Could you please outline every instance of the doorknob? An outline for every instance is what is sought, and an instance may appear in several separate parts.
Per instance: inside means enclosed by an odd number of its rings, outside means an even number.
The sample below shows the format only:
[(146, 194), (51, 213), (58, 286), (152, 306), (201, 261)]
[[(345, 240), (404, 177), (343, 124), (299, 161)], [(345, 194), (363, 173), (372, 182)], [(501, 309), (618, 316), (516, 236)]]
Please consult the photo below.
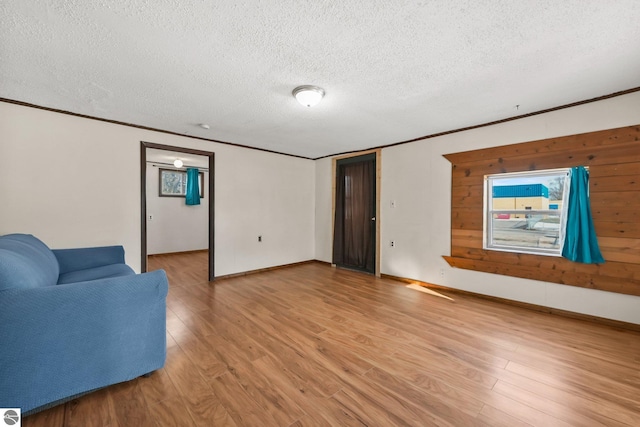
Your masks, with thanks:
[(372, 216), (371, 221), (375, 221), (376, 219), (377, 218), (373, 217)]

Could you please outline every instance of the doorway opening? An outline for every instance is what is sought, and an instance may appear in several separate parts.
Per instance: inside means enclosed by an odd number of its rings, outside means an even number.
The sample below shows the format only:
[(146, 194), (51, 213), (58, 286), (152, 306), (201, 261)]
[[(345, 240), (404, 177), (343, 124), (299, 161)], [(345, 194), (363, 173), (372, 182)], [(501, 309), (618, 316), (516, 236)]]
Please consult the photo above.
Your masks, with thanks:
[(379, 150), (369, 153), (334, 160), (334, 215), (333, 264), (340, 267), (366, 272), (372, 274), (379, 275), (379, 228), (377, 219), (379, 215), (379, 173), (378, 162)]
[(208, 240), (208, 280), (211, 281), (215, 279), (214, 262), (214, 208), (215, 204), (214, 189), (214, 152), (171, 146), (141, 141), (140, 146), (140, 179), (141, 203), (141, 271), (144, 272), (148, 271), (148, 234), (147, 189), (147, 149), (161, 150), (199, 156), (206, 156), (208, 167), (208, 178), (204, 184), (207, 189), (206, 194), (209, 196), (204, 199), (208, 209), (208, 228), (207, 232)]

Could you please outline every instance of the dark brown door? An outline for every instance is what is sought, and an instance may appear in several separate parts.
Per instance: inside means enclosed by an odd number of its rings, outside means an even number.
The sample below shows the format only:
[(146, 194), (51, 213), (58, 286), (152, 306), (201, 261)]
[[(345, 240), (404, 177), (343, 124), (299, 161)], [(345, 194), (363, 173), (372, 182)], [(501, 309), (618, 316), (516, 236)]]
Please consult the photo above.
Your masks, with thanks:
[(338, 160), (336, 170), (336, 189), (334, 239), (333, 250), (333, 263), (338, 266), (363, 271), (374, 274), (375, 270), (376, 214), (376, 153), (367, 155)]

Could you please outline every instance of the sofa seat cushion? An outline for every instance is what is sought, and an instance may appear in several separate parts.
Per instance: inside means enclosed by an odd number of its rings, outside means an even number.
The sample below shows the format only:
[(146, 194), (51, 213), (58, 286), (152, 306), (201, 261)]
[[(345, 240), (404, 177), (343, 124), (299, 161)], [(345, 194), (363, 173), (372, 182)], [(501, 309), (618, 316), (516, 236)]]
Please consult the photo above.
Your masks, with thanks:
[(58, 284), (64, 284), (88, 281), (109, 278), (132, 275), (136, 274), (127, 264), (112, 264), (108, 265), (65, 273), (60, 275), (58, 279)]
[(0, 291), (8, 289), (24, 289), (55, 285), (58, 279), (59, 271), (59, 266), (55, 256), (48, 246), (34, 236), (26, 234), (11, 234), (0, 237)]

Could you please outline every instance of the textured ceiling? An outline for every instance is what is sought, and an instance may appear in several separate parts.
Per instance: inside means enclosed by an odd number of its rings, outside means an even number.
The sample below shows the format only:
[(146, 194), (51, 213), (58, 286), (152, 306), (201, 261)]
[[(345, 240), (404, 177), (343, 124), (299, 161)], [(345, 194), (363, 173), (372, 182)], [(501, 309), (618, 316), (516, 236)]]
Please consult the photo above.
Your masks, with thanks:
[[(525, 1), (433, 0), (354, 0), (332, 1), (270, 0), (1, 0), (0, 5), (0, 97), (81, 114), (312, 158), (387, 144), (533, 112), (640, 86), (640, 0), (529, 0)], [(323, 86), (327, 95), (320, 105), (309, 109), (296, 103), (290, 92), (302, 83)], [(199, 122), (211, 125), (208, 131), (197, 126)]]

